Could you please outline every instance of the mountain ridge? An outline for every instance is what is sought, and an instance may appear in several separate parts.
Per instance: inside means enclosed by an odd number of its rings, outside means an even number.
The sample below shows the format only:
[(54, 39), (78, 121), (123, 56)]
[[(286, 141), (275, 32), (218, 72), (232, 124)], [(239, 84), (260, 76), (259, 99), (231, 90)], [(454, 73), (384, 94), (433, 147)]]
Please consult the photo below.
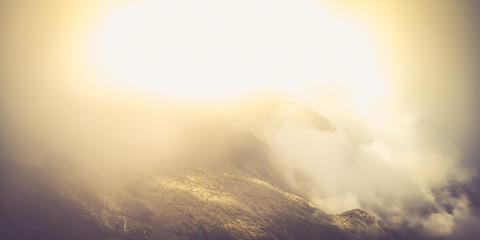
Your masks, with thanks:
[[(18, 239), (204, 239), (372, 239), (387, 240), (400, 239), (392, 230), (369, 214), (360, 210), (353, 210), (337, 215), (326, 214), (310, 202), (297, 195), (283, 190), (243, 170), (225, 170), (207, 168), (186, 170), (183, 174), (170, 175), (156, 172), (120, 174), (101, 179), (109, 183), (108, 191), (101, 187), (95, 189), (88, 186), (76, 186), (59, 175), (43, 168), (3, 162), (3, 170), (9, 169), (9, 173), (3, 172), (4, 183), (1, 190), (9, 195), (0, 197), (0, 207), (3, 236)], [(29, 174), (30, 180), (15, 178), (20, 174)], [(18, 192), (17, 187), (31, 186), (32, 188)], [(15, 187), (15, 189), (6, 189), (6, 185)], [(20, 202), (16, 201), (18, 197), (24, 197)]]

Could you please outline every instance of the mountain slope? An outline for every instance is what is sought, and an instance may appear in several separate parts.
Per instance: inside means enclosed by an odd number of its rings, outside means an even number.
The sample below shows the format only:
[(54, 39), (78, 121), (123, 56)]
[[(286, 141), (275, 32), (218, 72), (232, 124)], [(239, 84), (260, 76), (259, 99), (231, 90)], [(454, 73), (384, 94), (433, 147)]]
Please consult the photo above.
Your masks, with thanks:
[[(221, 169), (205, 168), (190, 169), (174, 175), (157, 172), (125, 172), (103, 176), (92, 174), (89, 178), (109, 184), (107, 188), (85, 184), (79, 185), (76, 178), (68, 179), (57, 169), (38, 167), (29, 167), (11, 162), (3, 161), (2, 166), (2, 178), (0, 203), (2, 239), (327, 239), (399, 239), (397, 235), (385, 225), (370, 215), (360, 210), (354, 210), (338, 215), (328, 215), (317, 209), (313, 204), (294, 194), (284, 191), (279, 188), (247, 171), (225, 167)], [(29, 176), (20, 180), (18, 176)]]
[[(302, 189), (294, 188), (286, 180), (274, 159), (270, 146), (250, 129), (269, 129), (273, 131), (287, 125), (295, 130), (306, 128), (329, 132), (335, 131), (336, 127), (327, 119), (307, 107), (298, 104), (279, 101), (249, 110), (259, 112), (250, 119), (235, 114), (232, 119), (243, 119), (240, 127), (216, 135), (223, 127), (209, 124), (198, 127), (201, 134), (187, 134), (189, 141), (178, 148), (181, 153), (167, 157), (155, 157), (153, 161), (139, 160), (132, 155), (126, 156), (131, 161), (99, 160), (71, 161), (59, 158), (21, 163), (19, 159), (9, 160), (0, 158), (0, 239), (34, 240), (93, 239), (170, 239), (291, 239), (356, 240), (361, 239), (396, 240), (400, 237), (383, 223), (364, 211), (358, 209), (335, 215), (327, 214), (308, 201)], [(114, 148), (115, 154), (110, 156), (128, 155), (129, 150)], [(144, 138), (133, 134), (128, 142)], [(99, 148), (104, 150), (110, 144), (106, 143)], [(114, 128), (115, 132), (126, 130)]]

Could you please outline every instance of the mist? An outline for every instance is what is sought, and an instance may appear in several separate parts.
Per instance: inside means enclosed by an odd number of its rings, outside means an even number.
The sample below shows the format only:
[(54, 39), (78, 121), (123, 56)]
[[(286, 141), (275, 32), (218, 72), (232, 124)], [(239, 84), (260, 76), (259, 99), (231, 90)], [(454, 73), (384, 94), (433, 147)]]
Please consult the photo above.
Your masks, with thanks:
[[(327, 21), (344, 18), (351, 22), (362, 21), (364, 29), (352, 24), (354, 30), (332, 36), (348, 37), (362, 29), (373, 36), (357, 41), (345, 41), (347, 48), (379, 44), (374, 55), (379, 59), (361, 65), (362, 55), (334, 52), (325, 54), (324, 62), (307, 54), (311, 48), (283, 50), (274, 46), (256, 55), (263, 60), (277, 52), (286, 59), (279, 62), (280, 68), (268, 65), (261, 71), (247, 64), (249, 60), (238, 51), (239, 60), (223, 68), (220, 75), (207, 75), (194, 57), (187, 61), (200, 76), (198, 82), (188, 79), (181, 83), (161, 79), (173, 76), (181, 67), (175, 66), (166, 74), (156, 68), (139, 87), (133, 85), (142, 81), (139, 71), (148, 75), (149, 67), (144, 65), (155, 57), (139, 57), (132, 72), (120, 68), (121, 75), (138, 79), (114, 82), (118, 75), (108, 75), (118, 65), (101, 72), (84, 51), (92, 39), (88, 36), (99, 29), (94, 22), (105, 23), (106, 14), (122, 4), (109, 2), (73, 1), (59, 3), (55, 1), (14, 3), (10, 1), (0, 1), (1, 28), (0, 135), (0, 159), (30, 166), (70, 165), (70, 172), (91, 187), (95, 186), (92, 173), (99, 171), (157, 170), (175, 174), (189, 168), (225, 166), (231, 159), (241, 159), (241, 166), (266, 169), (263, 174), (279, 174), (274, 179), (286, 189), (307, 199), (322, 211), (335, 214), (354, 208), (360, 208), (372, 213), (400, 232), (407, 239), (474, 239), (477, 233), (478, 213), (478, 167), (476, 152), (477, 118), (475, 55), (472, 25), (466, 0), (458, 4), (430, 2), (358, 3), (325, 1), (325, 12), (338, 12), (322, 19)], [(296, 73), (281, 69), (304, 56), (303, 67), (313, 60), (323, 64), (338, 53), (342, 61), (352, 55), (352, 62), (345, 62), (345, 74), (336, 75), (334, 70), (325, 75), (316, 75), (315, 66)], [(231, 73), (243, 67), (251, 71), (242, 76), (253, 80), (241, 80)], [(212, 76), (236, 79), (218, 84), (204, 80)], [(274, 32), (265, 41), (285, 37)], [(270, 76), (268, 72), (276, 69), (281, 73)], [(378, 68), (385, 72), (370, 74)], [(248, 31), (237, 34), (253, 34)]]

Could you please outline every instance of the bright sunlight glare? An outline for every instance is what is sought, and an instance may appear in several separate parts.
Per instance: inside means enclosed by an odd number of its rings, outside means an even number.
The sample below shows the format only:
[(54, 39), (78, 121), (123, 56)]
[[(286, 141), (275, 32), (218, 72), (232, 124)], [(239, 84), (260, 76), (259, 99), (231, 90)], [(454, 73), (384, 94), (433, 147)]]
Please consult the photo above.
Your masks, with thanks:
[(106, 14), (93, 36), (91, 55), (93, 64), (109, 77), (111, 82), (132, 90), (157, 94), (176, 99), (202, 100), (220, 100), (261, 91), (280, 91), (291, 96), (297, 96), (316, 85), (333, 83), (347, 86), (358, 106), (365, 107), (385, 94), (385, 81), (378, 49), (374, 36), (359, 20), (338, 12), (313, 0), (251, 0), (233, 1), (211, 0), (200, 1), (192, 0), (144, 0), (122, 3)]

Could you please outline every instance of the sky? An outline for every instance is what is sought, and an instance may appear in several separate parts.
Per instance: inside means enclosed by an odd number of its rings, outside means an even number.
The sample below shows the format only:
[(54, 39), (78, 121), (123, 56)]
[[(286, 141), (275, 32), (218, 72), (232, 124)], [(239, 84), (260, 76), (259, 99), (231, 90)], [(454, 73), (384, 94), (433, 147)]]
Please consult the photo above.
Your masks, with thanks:
[(191, 165), (226, 157), (235, 144), (235, 136), (247, 131), (267, 145), (272, 161), (293, 188), (305, 195), (323, 211), (337, 213), (354, 208), (361, 208), (376, 215), (410, 239), (473, 239), (479, 234), (476, 228), (480, 222), (479, 134), (478, 80), (478, 33), (475, 1), (418, 1), (287, 0), (201, 1), (185, 0), (175, 1), (133, 0), (111, 1), (14, 1), (2, 0), (0, 4), (0, 138), (4, 157), (27, 164), (40, 164), (51, 159), (65, 159), (86, 166), (138, 163), (148, 165), (182, 160), (182, 164)]

